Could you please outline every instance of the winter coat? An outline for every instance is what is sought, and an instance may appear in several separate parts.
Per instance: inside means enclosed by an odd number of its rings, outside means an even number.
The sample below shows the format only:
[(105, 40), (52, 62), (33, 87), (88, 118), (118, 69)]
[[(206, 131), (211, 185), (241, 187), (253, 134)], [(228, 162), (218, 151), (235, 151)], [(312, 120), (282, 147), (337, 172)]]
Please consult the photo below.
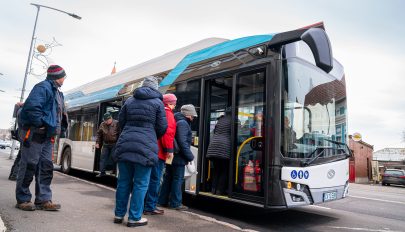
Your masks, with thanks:
[[(58, 88), (55, 83), (51, 80), (45, 80), (35, 85), (25, 102), (22, 109), (21, 113), (20, 122), (22, 127), (26, 128), (33, 127), (38, 128), (45, 127), (48, 137), (56, 135), (59, 133), (58, 127), (63, 133), (66, 129), (68, 123), (63, 120), (66, 120), (65, 116), (64, 99), (63, 93), (59, 92)], [(59, 116), (61, 120), (58, 120), (58, 95), (60, 96), (62, 109)]]
[(179, 152), (175, 154), (173, 160), (172, 165), (181, 166), (187, 165), (186, 164), (194, 159), (194, 155), (192, 153), (190, 149), (191, 145), (192, 135), (190, 123), (189, 119), (187, 119), (184, 115), (179, 112), (174, 115), (176, 122), (177, 125), (175, 138), (179, 147)]
[(174, 143), (174, 139), (176, 132), (176, 123), (173, 112), (170, 108), (166, 106), (165, 109), (166, 113), (166, 117), (168, 124), (168, 126), (165, 134), (159, 139), (158, 143), (159, 147), (159, 151), (158, 155), (159, 159), (160, 159), (165, 161), (167, 157), (167, 153), (173, 153), (174, 149), (173, 145)]
[(132, 97), (126, 100), (119, 114), (119, 124), (122, 131), (116, 144), (116, 150), (113, 159), (118, 162), (122, 161), (136, 163), (145, 166), (153, 166), (157, 164), (158, 156), (158, 139), (166, 132), (167, 126), (166, 116), (162, 99), (162, 94), (156, 90), (149, 87), (141, 87), (136, 89)]
[(114, 144), (117, 142), (120, 132), (120, 128), (117, 120), (112, 120), (112, 124), (108, 125), (104, 122), (101, 123), (99, 128), (97, 132), (97, 138), (96, 143), (101, 145), (106, 144)]
[(211, 158), (230, 159), (231, 147), (231, 116), (229, 115), (224, 115), (226, 116), (221, 116), (218, 120), (214, 130), (214, 134), (208, 147), (206, 158)]

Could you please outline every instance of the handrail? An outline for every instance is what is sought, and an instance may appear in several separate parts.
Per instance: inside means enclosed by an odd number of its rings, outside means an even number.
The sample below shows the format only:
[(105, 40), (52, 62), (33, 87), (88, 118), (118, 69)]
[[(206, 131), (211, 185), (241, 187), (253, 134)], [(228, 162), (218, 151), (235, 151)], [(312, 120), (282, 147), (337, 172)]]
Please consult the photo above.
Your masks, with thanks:
[(240, 153), (242, 149), (245, 145), (247, 143), (254, 139), (259, 138), (263, 138), (263, 136), (254, 136), (252, 137), (251, 137), (245, 140), (240, 146), (237, 153), (236, 162), (236, 167), (235, 171), (236, 169), (235, 182), (235, 186), (238, 182), (238, 166)]

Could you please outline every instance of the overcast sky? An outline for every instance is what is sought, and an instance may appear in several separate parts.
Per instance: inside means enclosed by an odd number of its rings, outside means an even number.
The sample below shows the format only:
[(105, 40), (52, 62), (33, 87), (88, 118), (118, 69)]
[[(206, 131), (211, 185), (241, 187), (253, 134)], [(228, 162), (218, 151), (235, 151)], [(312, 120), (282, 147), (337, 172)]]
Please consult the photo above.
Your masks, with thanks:
[[(68, 76), (62, 89), (65, 91), (110, 74), (115, 60), (119, 71), (171, 51), (209, 37), (217, 37), (233, 39), (245, 36), (293, 30), (316, 22), (323, 21), (331, 41), (334, 55), (345, 67), (348, 100), (349, 134), (360, 132), (365, 142), (374, 145), (375, 150), (387, 147), (405, 147), (400, 138), (405, 127), (405, 13), (405, 2), (400, 0), (364, 0), (360, 1), (342, 0), (331, 1), (313, 0), (304, 1), (236, 0), (215, 0), (193, 1), (188, 0), (158, 1), (153, 0), (143, 1), (69, 0), (51, 1), (1, 0), (0, 5), (0, 71), (0, 91), (0, 128), (9, 128), (14, 103), (19, 101), (36, 13), (36, 7), (30, 5), (31, 2), (52, 7), (79, 15), (83, 20), (75, 19), (65, 14), (44, 8), (40, 10), (36, 34), (38, 41), (49, 45), (54, 37), (62, 46), (54, 47), (50, 56), (51, 60), (65, 68)], [(30, 75), (28, 79), (27, 90), (45, 77)], [(40, 65), (35, 65), (37, 74), (41, 73)]]

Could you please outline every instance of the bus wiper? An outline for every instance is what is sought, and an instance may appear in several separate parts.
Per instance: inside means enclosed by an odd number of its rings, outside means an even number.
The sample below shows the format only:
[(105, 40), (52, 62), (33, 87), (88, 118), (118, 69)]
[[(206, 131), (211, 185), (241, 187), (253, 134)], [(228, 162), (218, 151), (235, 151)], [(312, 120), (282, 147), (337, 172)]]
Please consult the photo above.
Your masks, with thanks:
[[(347, 158), (351, 156), (351, 152), (348, 154), (344, 148), (340, 148), (326, 147), (318, 147), (307, 157), (310, 157), (316, 152), (320, 149), (324, 149), (321, 152), (311, 159), (310, 160), (302, 161), (301, 162), (301, 166), (309, 166), (311, 164), (325, 153), (326, 150), (329, 149), (340, 151), (343, 151)], [(334, 142), (336, 142), (335, 140)], [(337, 143), (339, 143), (338, 141)]]
[(348, 152), (344, 152), (346, 153), (346, 157), (349, 158), (349, 157), (353, 157), (353, 153), (352, 152), (346, 143), (344, 143), (332, 140), (326, 139), (323, 140), (339, 145), (344, 145), (346, 148)]

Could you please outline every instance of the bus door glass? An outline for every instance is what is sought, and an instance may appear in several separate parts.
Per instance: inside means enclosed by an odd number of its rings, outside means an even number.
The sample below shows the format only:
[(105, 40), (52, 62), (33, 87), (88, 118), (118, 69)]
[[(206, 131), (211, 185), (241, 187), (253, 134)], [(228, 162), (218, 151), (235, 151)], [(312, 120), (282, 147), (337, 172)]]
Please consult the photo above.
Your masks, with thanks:
[(216, 195), (227, 195), (229, 183), (229, 170), (231, 154), (231, 126), (232, 120), (231, 113), (233, 76), (229, 77), (223, 77), (212, 79), (206, 81), (207, 95), (207, 103), (205, 124), (207, 128), (206, 130), (205, 141), (206, 148), (204, 163), (204, 174), (205, 183), (204, 190)]
[(233, 169), (233, 192), (240, 193), (247, 195), (263, 196), (264, 192), (263, 178), (265, 157), (264, 156), (265, 141), (264, 137), (265, 133), (265, 102), (265, 70), (243, 73), (237, 76), (236, 83), (236, 107), (235, 138), (235, 154)]

